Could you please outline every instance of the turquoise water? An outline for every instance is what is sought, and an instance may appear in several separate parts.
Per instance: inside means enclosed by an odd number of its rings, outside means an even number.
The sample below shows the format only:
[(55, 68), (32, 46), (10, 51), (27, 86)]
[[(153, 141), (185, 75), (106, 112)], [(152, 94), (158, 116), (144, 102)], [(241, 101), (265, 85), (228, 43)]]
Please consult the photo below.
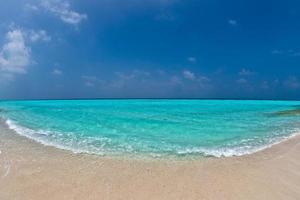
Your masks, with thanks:
[(213, 100), (42, 100), (38, 101), (0, 101), (0, 115), (10, 128), (23, 135), (45, 144), (71, 150), (75, 152), (84, 152), (108, 155), (121, 155), (126, 154), (134, 156), (184, 156), (188, 155), (213, 156), (219, 157), (241, 155), (251, 153), (270, 146), (300, 132), (300, 115), (294, 114), (275, 114), (276, 112), (297, 109), (300, 103), (296, 101), (263, 101)]

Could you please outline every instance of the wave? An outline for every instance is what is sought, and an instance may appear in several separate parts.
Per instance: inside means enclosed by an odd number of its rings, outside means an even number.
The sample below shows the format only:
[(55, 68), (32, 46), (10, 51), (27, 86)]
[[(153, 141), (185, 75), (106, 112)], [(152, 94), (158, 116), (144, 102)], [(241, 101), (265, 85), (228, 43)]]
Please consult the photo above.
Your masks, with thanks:
[(205, 156), (210, 156), (219, 158), (224, 157), (230, 157), (237, 156), (235, 157), (241, 156), (248, 155), (267, 149), (272, 147), (273, 146), (288, 140), (299, 135), (300, 135), (300, 131), (299, 133), (298, 131), (290, 135), (270, 139), (268, 143), (264, 145), (256, 146), (246, 146), (236, 147), (216, 148), (217, 149), (200, 148), (196, 147), (192, 148), (187, 148), (182, 150), (178, 150), (177, 153), (180, 155), (185, 155), (202, 154)]
[[(208, 148), (200, 147), (180, 148), (176, 148), (174, 153), (178, 156), (197, 155), (201, 155), (207, 157), (218, 157), (216, 158), (227, 157), (240, 156), (252, 154), (266, 149), (287, 140), (300, 134), (300, 132), (298, 131), (290, 135), (272, 138), (268, 140), (267, 144), (254, 146), (252, 145), (236, 146), (220, 148)], [(79, 147), (77, 148), (70, 147), (73, 145), (67, 145), (63, 142), (53, 141), (49, 140), (49, 136), (53, 135), (53, 132), (42, 130), (33, 130), (29, 128), (22, 126), (15, 122), (9, 119), (8, 118), (5, 122), (9, 128), (18, 134), (26, 137), (46, 146), (50, 146), (70, 151), (74, 153), (79, 153), (96, 154), (101, 156), (105, 155), (105, 151), (98, 146), (79, 146), (84, 144), (89, 143), (95, 142), (95, 138), (91, 138), (87, 143), (86, 139), (80, 142), (82, 143), (75, 145)], [(149, 152), (150, 157), (155, 157), (153, 158), (161, 157), (161, 154), (153, 153)], [(126, 154), (126, 151), (122, 152)]]
[[(15, 122), (9, 119), (8, 118), (5, 122), (9, 129), (12, 130), (18, 134), (22, 136), (24, 136), (41, 144), (46, 146), (50, 146), (65, 150), (67, 150), (77, 154), (82, 153), (94, 154), (96, 153), (86, 150), (78, 149), (67, 146), (54, 142), (44, 139), (40, 138), (43, 137), (50, 135), (51, 133), (50, 131), (40, 130), (33, 130), (29, 128), (19, 125)], [(101, 152), (97, 152), (96, 154), (100, 155), (104, 155), (105, 154)]]

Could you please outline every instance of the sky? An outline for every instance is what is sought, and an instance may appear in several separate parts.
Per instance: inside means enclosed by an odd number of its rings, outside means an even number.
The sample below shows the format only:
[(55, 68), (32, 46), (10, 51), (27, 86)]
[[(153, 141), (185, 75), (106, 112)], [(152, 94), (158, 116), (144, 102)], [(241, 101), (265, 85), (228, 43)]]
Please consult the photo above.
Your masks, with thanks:
[(300, 99), (300, 0), (270, 0), (264, 1), (250, 0), (92, 0), (10, 0), (0, 2), (0, 99), (57, 99), (80, 98), (203, 98), (256, 99)]

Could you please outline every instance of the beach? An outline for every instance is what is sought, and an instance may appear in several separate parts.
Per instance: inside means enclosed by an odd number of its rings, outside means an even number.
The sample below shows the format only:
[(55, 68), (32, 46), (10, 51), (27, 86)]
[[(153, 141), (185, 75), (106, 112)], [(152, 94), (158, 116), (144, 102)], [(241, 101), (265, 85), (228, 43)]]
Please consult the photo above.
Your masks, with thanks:
[(300, 1), (234, 1), (128, 0), (88, 0), (1, 0), (0, 5), (0, 200), (300, 200)]
[(290, 139), (265, 150), (249, 155), (239, 157), (186, 159), (179, 160), (165, 159), (157, 159), (147, 160), (124, 158), (114, 158), (84, 154), (78, 154), (48, 146), (45, 146), (27, 138), (18, 135), (1, 123), (0, 134), (0, 199), (4, 200), (13, 199), (121, 199), (300, 199), (300, 137), (296, 136)]

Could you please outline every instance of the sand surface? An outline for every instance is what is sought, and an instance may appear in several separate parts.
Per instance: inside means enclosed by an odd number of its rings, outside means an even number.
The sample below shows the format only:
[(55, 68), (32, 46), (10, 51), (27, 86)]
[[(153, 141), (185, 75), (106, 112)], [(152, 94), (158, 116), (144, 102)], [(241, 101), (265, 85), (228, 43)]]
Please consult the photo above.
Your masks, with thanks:
[(0, 125), (0, 200), (15, 200), (80, 199), (122, 199), (127, 200), (136, 199), (140, 200), (145, 199), (169, 199), (173, 200), (180, 199), (263, 199), (300, 199), (300, 137), (296, 137), (266, 150), (247, 156), (217, 159), (213, 158), (177, 161), (171, 160), (140, 160), (102, 157), (94, 155), (76, 154), (66, 151), (44, 146), (24, 137), (18, 135)]

